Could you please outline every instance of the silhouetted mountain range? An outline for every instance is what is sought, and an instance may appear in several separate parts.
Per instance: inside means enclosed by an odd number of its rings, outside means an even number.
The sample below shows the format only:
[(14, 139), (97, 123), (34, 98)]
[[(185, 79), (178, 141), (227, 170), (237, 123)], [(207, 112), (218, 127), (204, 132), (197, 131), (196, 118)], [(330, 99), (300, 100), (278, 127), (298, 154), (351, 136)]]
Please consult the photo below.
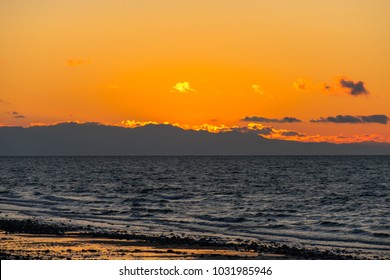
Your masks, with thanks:
[(94, 123), (79, 124), (73, 123), (65, 123), (51, 126), (41, 126), (25, 128), (21, 127), (0, 127), (0, 156), (54, 156), (58, 155), (67, 156), (128, 155), (390, 155), (390, 143), (376, 143), (372, 142), (348, 144), (316, 143), (307, 143), (267, 139), (252, 133), (233, 132), (211, 133), (204, 131), (185, 130), (169, 125), (150, 125), (134, 128), (126, 128), (114, 126), (107, 126)]

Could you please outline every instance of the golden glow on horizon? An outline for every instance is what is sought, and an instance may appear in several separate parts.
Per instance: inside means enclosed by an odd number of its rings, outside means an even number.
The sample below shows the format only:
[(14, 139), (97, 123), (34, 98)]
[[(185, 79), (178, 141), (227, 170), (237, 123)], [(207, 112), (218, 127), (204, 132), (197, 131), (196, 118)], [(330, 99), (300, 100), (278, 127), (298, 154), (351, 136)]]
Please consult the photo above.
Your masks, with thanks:
[(350, 0), (306, 1), (259, 1), (247, 0), (237, 1), (207, 0), (125, 1), (121, 0), (101, 1), (19, 0), (0, 2), (0, 33), (3, 41), (0, 47), (0, 125), (7, 126), (17, 125), (26, 127), (36, 124), (50, 124), (69, 121), (94, 122), (132, 127), (141, 126), (135, 121), (123, 124), (121, 120), (148, 120), (152, 123), (168, 122), (183, 128), (216, 132), (243, 128), (250, 130), (249, 124), (244, 125), (240, 120), (248, 116), (280, 118), (291, 116), (304, 121), (297, 123), (263, 123), (262, 137), (303, 141), (362, 141), (366, 139), (390, 142), (389, 124), (375, 124), (311, 123), (310, 120), (345, 115), (355, 116), (390, 115), (390, 85), (388, 77), (390, 70), (390, 32), (389, 1)]
[[(305, 133), (292, 130), (281, 129), (271, 126), (263, 125), (265, 124), (251, 122), (244, 126), (213, 125), (205, 123), (201, 125), (193, 125), (165, 122), (159, 123), (152, 121), (145, 121), (125, 120), (118, 124), (111, 124), (105, 123), (100, 125), (115, 126), (132, 129), (149, 125), (169, 125), (180, 128), (184, 130), (205, 131), (212, 133), (219, 133), (235, 131), (241, 133), (251, 133), (269, 139), (287, 140), (291, 141), (308, 142), (327, 142), (339, 144), (343, 143), (366, 142), (372, 141), (379, 142), (390, 142), (390, 138), (386, 139), (383, 135), (375, 134), (358, 134), (347, 136), (342, 134), (334, 135), (309, 135)], [(80, 121), (69, 121), (67, 122), (60, 122), (51, 124), (47, 123), (33, 123), (28, 127), (41, 126), (49, 126), (67, 123), (88, 124)], [(0, 123), (0, 127), (5, 125)]]

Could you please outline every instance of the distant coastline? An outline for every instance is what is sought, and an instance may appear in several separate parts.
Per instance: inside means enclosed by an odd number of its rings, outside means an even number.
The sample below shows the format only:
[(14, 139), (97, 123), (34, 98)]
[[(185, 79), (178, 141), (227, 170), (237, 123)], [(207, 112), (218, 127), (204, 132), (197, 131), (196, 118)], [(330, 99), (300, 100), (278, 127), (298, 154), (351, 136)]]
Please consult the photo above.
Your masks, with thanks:
[(73, 123), (64, 123), (51, 126), (41, 126), (25, 128), (21, 127), (0, 127), (0, 156), (141, 156), (184, 155), (390, 155), (390, 143), (365, 142), (346, 144), (336, 144), (324, 142), (314, 143), (267, 139), (253, 133), (229, 132), (212, 133), (205, 131), (186, 130), (169, 125), (150, 125), (134, 128), (126, 128), (114, 126), (108, 126), (92, 123), (81, 124)]

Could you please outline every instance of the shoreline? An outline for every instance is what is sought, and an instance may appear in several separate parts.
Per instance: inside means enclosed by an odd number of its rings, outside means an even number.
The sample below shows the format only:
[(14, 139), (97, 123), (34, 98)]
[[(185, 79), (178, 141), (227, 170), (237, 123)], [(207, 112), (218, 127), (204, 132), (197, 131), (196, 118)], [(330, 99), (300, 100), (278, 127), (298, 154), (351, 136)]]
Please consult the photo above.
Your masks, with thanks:
[(171, 235), (154, 235), (136, 234), (125, 231), (109, 231), (91, 227), (79, 227), (57, 223), (51, 223), (30, 219), (25, 220), (9, 219), (0, 219), (0, 259), (4, 260), (23, 259), (29, 260), (36, 259), (43, 259), (58, 260), (62, 259), (75, 260), (132, 260), (151, 259), (155, 260), (170, 259), (184, 260), (195, 259), (260, 259), (274, 260), (278, 259), (291, 260), (339, 260), (368, 259), (361, 256), (355, 256), (344, 251), (334, 252), (327, 250), (300, 248), (272, 242), (262, 243), (237, 239), (230, 242), (226, 242), (213, 237), (204, 237), (200, 238)]

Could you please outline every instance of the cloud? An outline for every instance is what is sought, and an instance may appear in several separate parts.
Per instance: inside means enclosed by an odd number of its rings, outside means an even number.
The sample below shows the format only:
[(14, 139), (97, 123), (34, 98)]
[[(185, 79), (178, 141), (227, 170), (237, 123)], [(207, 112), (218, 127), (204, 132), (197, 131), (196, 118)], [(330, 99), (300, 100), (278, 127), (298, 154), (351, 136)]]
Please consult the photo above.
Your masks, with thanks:
[(321, 118), (316, 120), (314, 119), (310, 120), (310, 122), (317, 123), (331, 122), (334, 123), (361, 123), (362, 121), (358, 118), (353, 116), (347, 115), (338, 115), (335, 117), (329, 117), (325, 118), (321, 117)]
[(171, 124), (174, 126), (180, 127), (184, 129), (190, 129), (198, 131), (207, 131), (213, 133), (226, 132), (234, 130), (236, 128), (230, 127), (228, 127), (222, 124), (223, 125), (214, 125), (208, 124), (196, 125), (192, 126), (184, 125), (185, 126), (175, 123), (177, 124)]
[(155, 125), (158, 123), (151, 121), (142, 122), (133, 120), (126, 120), (121, 122), (121, 126), (125, 127), (130, 128), (140, 127), (152, 124)]
[(265, 126), (259, 123), (249, 123), (246, 127), (236, 128), (235, 131), (238, 131), (242, 133), (254, 133), (270, 139), (292, 140), (296, 140), (300, 141), (305, 139), (306, 135), (307, 134), (300, 133), (300, 132), (283, 129), (279, 129), (269, 126)]
[(263, 127), (265, 128), (255, 130), (256, 133), (260, 135), (269, 135), (273, 133), (273, 129), (269, 127)]
[(302, 122), (302, 121), (294, 117), (285, 117), (281, 119), (273, 119), (256, 116), (248, 116), (244, 118), (239, 121), (248, 122), (254, 122), (273, 123), (297, 123)]
[(388, 116), (384, 115), (373, 115), (369, 116), (361, 116), (362, 121), (366, 123), (373, 123), (388, 124), (386, 123), (390, 120)]
[(307, 135), (294, 131), (285, 131), (281, 132), (282, 137), (283, 136), (291, 137), (293, 136), (304, 137)]
[(333, 88), (329, 85), (324, 83), (323, 86), (323, 88), (327, 91), (331, 91), (332, 89)]
[(365, 87), (364, 82), (360, 81), (359, 80), (356, 84), (355, 82), (343, 79), (339, 80), (341, 87), (349, 89), (349, 94), (356, 96), (360, 95), (367, 94), (369, 93), (367, 89)]
[(250, 124), (247, 126), (247, 130), (241, 131), (242, 132), (250, 132), (255, 133), (259, 135), (269, 135), (273, 133), (274, 129), (271, 127), (267, 127), (260, 125), (262, 124), (258, 124), (252, 123), (254, 124)]
[(352, 96), (367, 95), (370, 93), (365, 86), (365, 83), (362, 81), (355, 82), (351, 80), (342, 77), (340, 78), (336, 78), (333, 83), (317, 82), (312, 82), (308, 80), (302, 79), (297, 79), (294, 83), (293, 81), (293, 86), (296, 90), (300, 91), (321, 92), (327, 94), (333, 94), (339, 92), (346, 92)]
[(67, 65), (72, 67), (76, 66), (80, 66), (85, 64), (89, 64), (91, 62), (90, 59), (68, 59), (66, 63)]
[(268, 136), (275, 132), (273, 128), (269, 126), (265, 126), (260, 123), (248, 123), (246, 127), (235, 127), (231, 128), (231, 131), (234, 131), (242, 133), (250, 133), (260, 135), (264, 135)]
[(11, 112), (6, 112), (6, 113), (14, 118), (27, 118), (23, 115), (22, 115), (19, 113), (15, 111), (9, 111)]
[(254, 84), (251, 86), (254, 91), (258, 93), (263, 94), (264, 93), (259, 85), (255, 84)]
[(309, 89), (309, 84), (311, 83), (303, 79), (299, 79), (294, 82), (293, 83), (293, 87), (299, 91), (305, 91)]
[(191, 92), (195, 92), (195, 89), (191, 88), (189, 82), (184, 81), (186, 82), (180, 82), (178, 83), (174, 86), (173, 87), (171, 91), (174, 92), (186, 93)]
[(325, 118), (321, 117), (320, 119), (314, 119), (310, 120), (310, 122), (317, 123), (346, 123), (353, 124), (370, 123), (387, 124), (390, 119), (385, 115), (378, 115), (362, 116), (340, 115), (335, 116), (337, 117), (332, 117), (332, 116)]

